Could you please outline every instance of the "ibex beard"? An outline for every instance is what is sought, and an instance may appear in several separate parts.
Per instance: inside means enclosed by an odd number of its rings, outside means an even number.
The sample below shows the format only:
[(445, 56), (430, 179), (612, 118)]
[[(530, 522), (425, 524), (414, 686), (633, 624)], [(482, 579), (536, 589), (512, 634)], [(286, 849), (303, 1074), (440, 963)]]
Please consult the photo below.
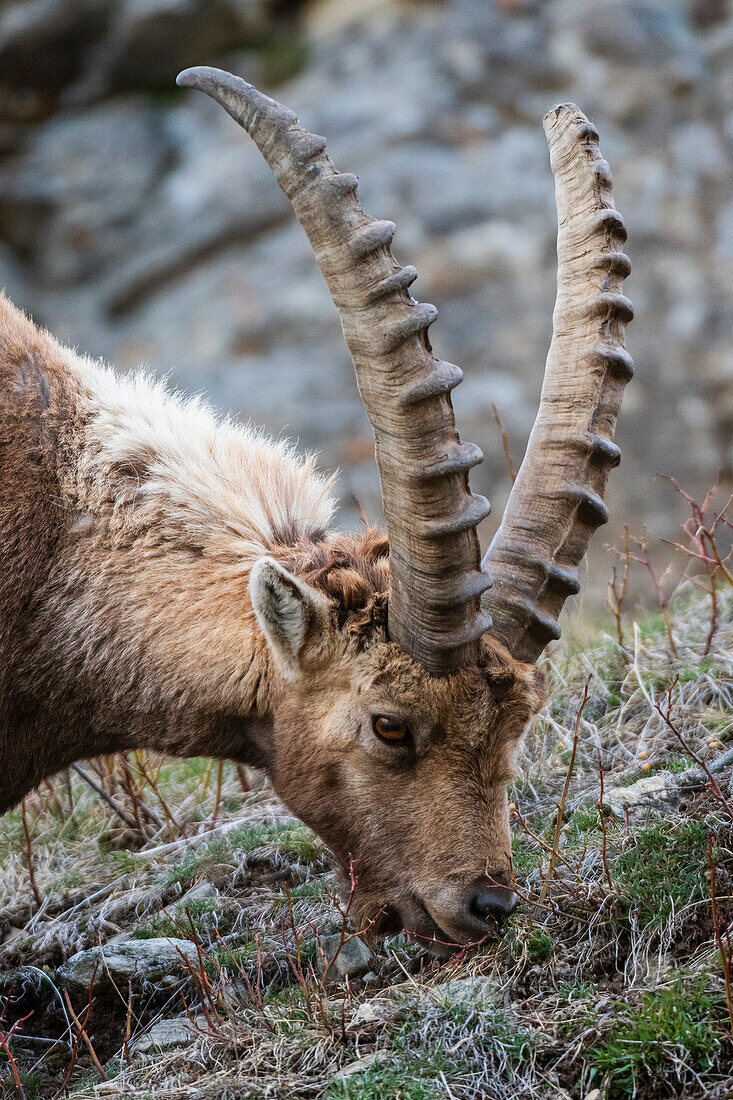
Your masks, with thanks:
[(629, 266), (619, 246), (625, 235), (594, 129), (572, 104), (546, 116), (560, 220), (557, 320), (537, 420), (501, 525), (482, 563), (476, 530), (489, 502), (469, 491), (468, 470), (482, 459), (477, 446), (459, 441), (449, 397), (462, 372), (434, 358), (426, 333), (437, 312), (408, 294), (417, 272), (397, 264), (389, 248), (395, 225), (366, 217), (356, 195), (356, 178), (335, 172), (320, 138), (303, 130), (291, 112), (232, 75), (208, 69), (186, 71), (179, 82), (208, 91), (252, 135), (299, 215), (338, 308), (375, 438), (387, 533), (334, 534), (329, 481), (283, 444), (213, 416), (201, 402), (180, 400), (141, 374), (126, 379), (65, 349), (0, 297), (0, 812), (11, 806), (41, 780), (81, 758), (138, 748), (235, 759), (265, 769), (283, 801), (328, 842), (354, 889), (354, 923), (371, 931), (401, 928), (432, 941), (465, 946), (495, 932), (515, 906), (506, 792), (516, 745), (542, 701), (541, 677), (533, 665), (549, 640), (559, 636), (557, 614), (579, 585), (578, 568), (593, 530), (607, 518), (602, 496), (609, 468), (620, 458), (612, 438), (624, 386), (634, 368), (622, 342), (631, 306), (618, 290)]

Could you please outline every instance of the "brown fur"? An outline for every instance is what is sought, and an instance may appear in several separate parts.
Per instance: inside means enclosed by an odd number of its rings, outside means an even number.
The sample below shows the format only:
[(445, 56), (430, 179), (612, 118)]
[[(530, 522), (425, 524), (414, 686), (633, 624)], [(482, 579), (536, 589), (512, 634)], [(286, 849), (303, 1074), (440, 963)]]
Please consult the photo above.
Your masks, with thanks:
[[(461, 943), (481, 936), (484, 925), (466, 912), (463, 898), (471, 884), (491, 878), (509, 882), (509, 839), (505, 791), (515, 746), (542, 697), (537, 674), (485, 636), (479, 663), (445, 679), (432, 677), (387, 639), (388, 545), (383, 533), (328, 534), (329, 488), (304, 459), (230, 424), (215, 424), (207, 410), (172, 399), (143, 379), (127, 382), (63, 348), (0, 297), (0, 812), (15, 804), (40, 780), (81, 758), (135, 748), (232, 758), (265, 768), (281, 798), (331, 845), (344, 868), (352, 860), (358, 883), (358, 920), (380, 913), (426, 937), (438, 931)], [(381, 712), (403, 716), (413, 731), (409, 749), (385, 745), (374, 736), (370, 716)]]

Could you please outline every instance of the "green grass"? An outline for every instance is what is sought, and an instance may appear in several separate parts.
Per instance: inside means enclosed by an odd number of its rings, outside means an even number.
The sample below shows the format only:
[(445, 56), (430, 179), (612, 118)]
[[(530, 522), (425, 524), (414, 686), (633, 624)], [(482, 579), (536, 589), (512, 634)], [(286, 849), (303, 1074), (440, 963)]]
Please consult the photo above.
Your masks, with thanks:
[(543, 928), (538, 928), (533, 930), (527, 938), (526, 945), (528, 955), (531, 962), (535, 963), (544, 962), (550, 959), (553, 955), (555, 951), (555, 944), (553, 939)]
[(228, 907), (221, 912), (221, 902), (215, 898), (203, 898), (187, 902), (184, 909), (169, 909), (167, 913), (157, 913), (151, 919), (137, 927), (133, 933), (134, 939), (148, 939), (162, 937), (192, 938), (192, 925), (198, 937), (209, 939), (215, 929), (222, 936), (228, 934), (232, 929), (236, 920), (237, 913)]
[(541, 864), (543, 859), (543, 850), (523, 832), (515, 831), (512, 836), (512, 860), (515, 876), (519, 878), (526, 876)]
[(274, 825), (250, 825), (235, 829), (223, 836), (216, 836), (208, 843), (186, 853), (183, 859), (170, 867), (164, 881), (169, 884), (192, 882), (210, 866), (219, 863), (235, 865), (237, 852), (251, 852), (262, 847), (269, 847), (281, 853), (302, 861), (312, 863), (319, 859), (324, 850), (323, 842), (309, 829), (303, 825), (282, 823)]
[(446, 1093), (439, 1079), (426, 1079), (407, 1077), (405, 1068), (377, 1061), (363, 1072), (343, 1081), (332, 1084), (325, 1093), (326, 1100), (430, 1100)]
[(592, 804), (578, 807), (573, 813), (569, 823), (570, 829), (567, 841), (571, 844), (588, 841), (590, 837), (601, 829), (597, 805)]
[(707, 848), (710, 831), (705, 822), (697, 820), (685, 821), (672, 820), (656, 822), (635, 830), (633, 845), (618, 853), (612, 861), (611, 873), (614, 884), (623, 900), (634, 910), (642, 924), (662, 925), (673, 912), (690, 903), (707, 897), (709, 888), (705, 873), (709, 870)]
[[(530, 1066), (533, 1057), (530, 1033), (514, 1026), (500, 1008), (477, 1013), (473, 1005), (446, 1001), (431, 1015), (417, 1009), (411, 1018), (397, 1026), (377, 1061), (359, 1074), (345, 1081), (332, 1083), (323, 1096), (328, 1100), (416, 1100), (446, 1096), (444, 1078), (450, 1082), (456, 1096), (463, 1095), (461, 1083), (470, 1088), (470, 1082), (483, 1074), (487, 1061), (502, 1065), (504, 1076), (511, 1082), (515, 1073)], [(459, 1041), (470, 1034), (470, 1044)]]
[(721, 1049), (725, 1014), (723, 994), (712, 994), (707, 990), (705, 977), (700, 977), (685, 988), (681, 976), (677, 976), (671, 988), (647, 994), (639, 1007), (631, 1008), (624, 1002), (617, 1002), (616, 1009), (617, 1017), (603, 1043), (591, 1053), (590, 1060), (597, 1068), (599, 1076), (606, 1075), (608, 1082), (606, 1100), (624, 1100), (633, 1096), (642, 1082), (646, 1087), (645, 1095), (650, 1095), (649, 1088), (656, 1082), (668, 1082), (673, 1078), (675, 1060), (681, 1058), (696, 1072), (702, 1074), (711, 1067)]

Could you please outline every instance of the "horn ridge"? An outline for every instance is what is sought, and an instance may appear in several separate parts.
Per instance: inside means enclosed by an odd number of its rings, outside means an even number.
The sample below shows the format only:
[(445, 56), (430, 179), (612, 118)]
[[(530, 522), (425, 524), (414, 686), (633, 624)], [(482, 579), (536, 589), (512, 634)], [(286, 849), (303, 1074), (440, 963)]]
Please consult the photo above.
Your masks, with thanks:
[(393, 222), (368, 218), (360, 206), (354, 176), (338, 173), (325, 152), (325, 140), (303, 130), (293, 113), (240, 78), (213, 68), (194, 68), (179, 74), (178, 85), (200, 89), (220, 103), (251, 135), (291, 203), (309, 239), (338, 311), (355, 369), (358, 387), (375, 434), (375, 451), (380, 474), (385, 519), (390, 542), (390, 587), (388, 623), (389, 637), (433, 674), (444, 675), (478, 659), (480, 637), (490, 621), (480, 605), (480, 594), (490, 582), (482, 574), (476, 526), (488, 512), (488, 501), (469, 492), (468, 469), (481, 460), (480, 450), (460, 443), (449, 394), (462, 377), (459, 369), (434, 359), (426, 331), (438, 315), (434, 306), (417, 303), (407, 291), (417, 274), (413, 267), (400, 267), (389, 250), (395, 230)]
[(494, 619), (494, 632), (518, 659), (535, 661), (549, 641), (560, 636), (558, 617), (566, 598), (578, 590), (577, 569), (594, 530), (609, 519), (603, 499), (608, 473), (620, 460), (620, 451), (613, 439), (624, 388), (634, 373), (633, 361), (624, 348), (625, 326), (634, 317), (631, 303), (620, 290), (631, 265), (622, 248), (627, 236), (622, 217), (614, 208), (611, 171), (599, 152), (597, 131), (574, 104), (561, 104), (544, 118), (555, 184), (558, 215), (558, 288), (541, 400), (535, 424), (501, 524), (482, 564), (495, 582), (482, 601)]

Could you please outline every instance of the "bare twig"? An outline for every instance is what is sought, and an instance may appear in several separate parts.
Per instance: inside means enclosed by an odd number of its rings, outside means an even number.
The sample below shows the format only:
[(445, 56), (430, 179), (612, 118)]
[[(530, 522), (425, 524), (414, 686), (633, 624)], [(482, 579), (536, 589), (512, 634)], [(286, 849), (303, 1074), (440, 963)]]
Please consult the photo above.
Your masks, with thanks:
[(588, 699), (591, 675), (586, 680), (582, 701), (576, 715), (571, 756), (560, 800), (557, 806), (557, 814), (555, 832), (548, 869), (540, 893), (539, 902), (543, 903), (546, 896), (548, 885), (553, 876), (555, 867), (558, 857), (564, 817), (565, 806), (576, 759), (579, 731), (582, 715)]
[(733, 820), (733, 803), (726, 797), (709, 766), (691, 747), (671, 718), (672, 706), (672, 694), (673, 686), (668, 690), (666, 710), (663, 710), (659, 703), (655, 703), (655, 708), (667, 726), (680, 743), (684, 750), (698, 765), (702, 770), (707, 778), (712, 792), (728, 816)]
[(503, 449), (508, 469), (513, 484), (517, 475), (517, 471), (510, 452), (507, 435), (505, 430), (496, 405), (492, 404), (493, 415), (501, 434), (502, 444)]
[(24, 799), (21, 804), (21, 815), (23, 828), (25, 836), (27, 863), (30, 887), (35, 901), (39, 908), (42, 904), (42, 899), (36, 881), (31, 837), (27, 822), (26, 813), (26, 800)]
[(726, 995), (726, 1000), (732, 1035), (733, 1033), (733, 945), (727, 923), (723, 921), (717, 905), (716, 883), (717, 867), (713, 854), (713, 836), (708, 838), (708, 856), (710, 871), (710, 892), (714, 933), (721, 958)]
[(115, 799), (110, 796), (98, 782), (83, 768), (78, 764), (71, 764), (71, 769), (75, 771), (99, 796), (127, 826), (135, 832), (139, 831), (138, 825), (126, 812)]

